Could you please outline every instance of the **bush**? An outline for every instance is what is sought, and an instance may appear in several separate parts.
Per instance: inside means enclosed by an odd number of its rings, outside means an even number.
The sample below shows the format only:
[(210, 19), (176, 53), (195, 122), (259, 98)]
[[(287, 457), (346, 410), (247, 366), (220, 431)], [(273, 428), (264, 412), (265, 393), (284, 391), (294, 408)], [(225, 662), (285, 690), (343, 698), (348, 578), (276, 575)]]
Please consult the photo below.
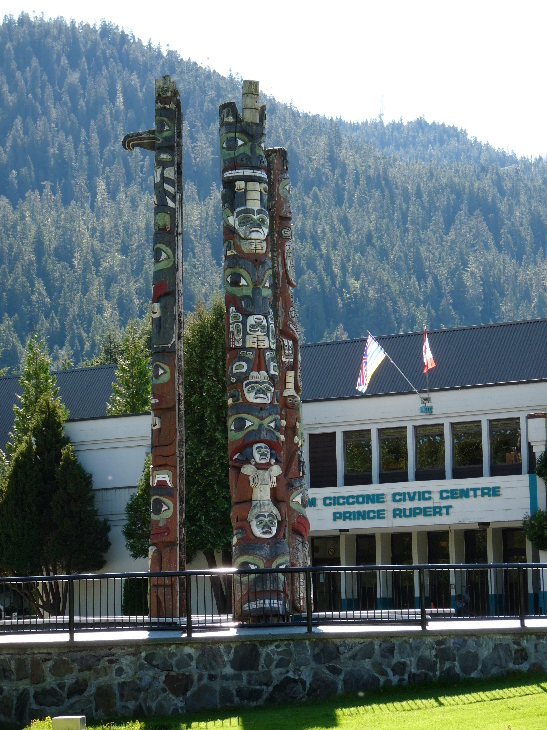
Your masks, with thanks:
[(528, 539), (529, 539), (533, 546), (540, 550), (547, 550), (547, 512), (543, 510), (539, 509), (532, 515), (525, 518), (523, 522), (523, 528)]
[[(527, 516), (523, 522), (523, 528), (527, 537), (535, 548), (542, 550), (547, 550), (547, 512), (538, 508), (533, 515)], [(535, 472), (547, 485), (547, 449), (537, 459)]]
[(547, 485), (547, 451), (545, 451), (537, 458), (535, 472)]

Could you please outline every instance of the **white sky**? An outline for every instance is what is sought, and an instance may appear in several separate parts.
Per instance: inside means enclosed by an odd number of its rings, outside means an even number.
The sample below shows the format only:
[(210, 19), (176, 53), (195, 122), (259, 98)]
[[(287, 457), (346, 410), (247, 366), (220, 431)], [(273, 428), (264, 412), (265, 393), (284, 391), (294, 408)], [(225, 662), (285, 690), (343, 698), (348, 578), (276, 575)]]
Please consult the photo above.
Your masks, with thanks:
[(106, 19), (133, 32), (137, 37), (178, 51), (180, 55), (227, 74), (229, 69), (245, 78), (259, 79), (262, 90), (281, 101), (292, 102), (298, 109), (356, 121), (377, 117), (383, 106), (384, 122), (402, 117), (405, 122), (419, 117), (464, 128), (472, 136), (524, 156), (547, 156), (547, 96), (545, 92), (547, 9), (546, 0), (496, 0), (375, 1), (319, 0), (280, 0), (274, 13), (273, 3), (224, 0), (173, 0), (161, 3), (94, 0), (89, 3), (76, 3), (72, 0), (2, 0), (2, 13), (17, 15), (22, 11), (90, 22)]

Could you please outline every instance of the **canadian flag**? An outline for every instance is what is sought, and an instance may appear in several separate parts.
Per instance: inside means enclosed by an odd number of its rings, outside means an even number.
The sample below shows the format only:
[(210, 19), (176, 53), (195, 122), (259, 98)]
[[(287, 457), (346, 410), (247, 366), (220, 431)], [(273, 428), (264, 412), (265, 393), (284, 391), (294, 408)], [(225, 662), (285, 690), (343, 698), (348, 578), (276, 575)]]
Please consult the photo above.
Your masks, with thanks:
[(435, 368), (436, 366), (435, 362), (432, 355), (429, 343), (426, 328), (424, 325), (424, 337), (423, 352), (424, 368), (423, 372), (426, 373), (431, 369)]

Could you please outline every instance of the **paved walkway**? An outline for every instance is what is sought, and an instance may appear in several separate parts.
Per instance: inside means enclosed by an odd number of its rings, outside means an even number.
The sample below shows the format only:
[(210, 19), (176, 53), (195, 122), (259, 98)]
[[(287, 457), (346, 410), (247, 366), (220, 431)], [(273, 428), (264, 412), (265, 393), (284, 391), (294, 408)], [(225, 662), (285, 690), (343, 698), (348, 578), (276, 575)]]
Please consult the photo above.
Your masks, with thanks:
[[(105, 642), (112, 643), (120, 643), (136, 641), (177, 641), (186, 638), (184, 632), (177, 631), (119, 630), (92, 630), (84, 632), (75, 632), (75, 643), (80, 644)], [(308, 634), (305, 626), (284, 626), (257, 628), (232, 628), (204, 631), (195, 630), (191, 639), (197, 641), (224, 640), (269, 637), (277, 636), (284, 639)], [(508, 619), (492, 620), (452, 620), (430, 622), (427, 628), (427, 633), (441, 635), (448, 632), (486, 633), (521, 630), (519, 620)], [(360, 625), (340, 624), (317, 626), (313, 630), (313, 637), (322, 635), (326, 637), (335, 635), (364, 636), (378, 634), (421, 633), (421, 626), (411, 624)], [(0, 635), (0, 647), (12, 644), (32, 644), (41, 645), (69, 643), (68, 632), (35, 633)], [(532, 618), (525, 621), (525, 631), (547, 630), (547, 618)]]

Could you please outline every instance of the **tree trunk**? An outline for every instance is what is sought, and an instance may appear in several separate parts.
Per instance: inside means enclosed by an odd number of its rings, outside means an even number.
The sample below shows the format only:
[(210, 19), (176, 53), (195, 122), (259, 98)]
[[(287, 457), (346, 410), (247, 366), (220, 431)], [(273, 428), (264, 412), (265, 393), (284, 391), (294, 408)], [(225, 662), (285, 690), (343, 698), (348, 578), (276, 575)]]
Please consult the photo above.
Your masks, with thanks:
[[(227, 613), (227, 599), (225, 585), (225, 581), (219, 576), (211, 576), (211, 585), (217, 608), (218, 613), (222, 615)], [(213, 550), (208, 549), (203, 551), (206, 559), (207, 563), (209, 569), (215, 569), (219, 566), (217, 566), (215, 554)]]
[[(227, 575), (224, 579), (224, 583), (226, 599), (226, 613), (233, 613), (232, 602), (232, 597), (233, 579), (231, 575)], [(227, 549), (222, 549), (222, 563), (223, 567), (232, 567), (232, 552), (231, 548)]]

